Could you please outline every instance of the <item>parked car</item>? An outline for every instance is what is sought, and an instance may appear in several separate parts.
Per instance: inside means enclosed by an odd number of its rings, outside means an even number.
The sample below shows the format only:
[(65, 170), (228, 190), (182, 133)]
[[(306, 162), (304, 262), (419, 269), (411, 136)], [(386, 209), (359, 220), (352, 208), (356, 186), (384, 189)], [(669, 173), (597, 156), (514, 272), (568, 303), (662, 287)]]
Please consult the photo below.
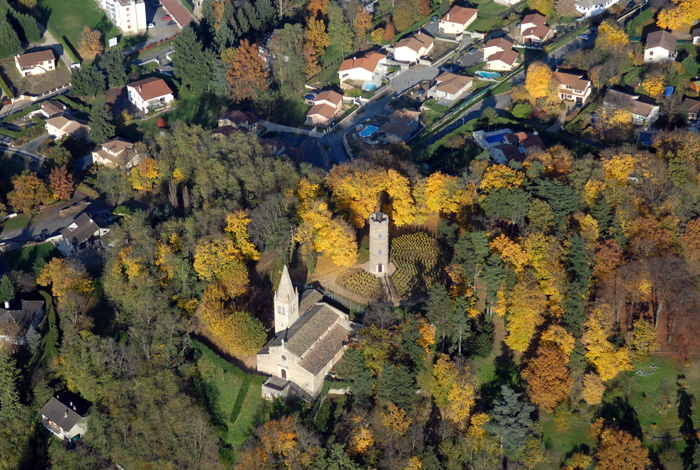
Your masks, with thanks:
[(636, 4), (637, 3), (633, 0), (632, 0), (627, 4), (627, 8), (633, 8)]
[(168, 25), (173, 26), (177, 24), (174, 20), (172, 20), (168, 22)]
[(418, 96), (421, 97), (425, 94), (425, 89), (421, 88), (418, 92)]
[(155, 28), (155, 24), (151, 22), (152, 23), (148, 23), (147, 28)]
[(468, 52), (469, 54), (473, 54), (479, 51), (478, 50), (477, 48), (471, 48)]
[(430, 23), (433, 24), (438, 20), (438, 16), (436, 15), (434, 15), (431, 19)]
[(312, 101), (316, 98), (317, 94), (318, 93), (312, 92), (305, 94), (304, 96), (304, 100), (308, 101)]
[(169, 15), (164, 15), (162, 18), (163, 21), (171, 20), (173, 18)]

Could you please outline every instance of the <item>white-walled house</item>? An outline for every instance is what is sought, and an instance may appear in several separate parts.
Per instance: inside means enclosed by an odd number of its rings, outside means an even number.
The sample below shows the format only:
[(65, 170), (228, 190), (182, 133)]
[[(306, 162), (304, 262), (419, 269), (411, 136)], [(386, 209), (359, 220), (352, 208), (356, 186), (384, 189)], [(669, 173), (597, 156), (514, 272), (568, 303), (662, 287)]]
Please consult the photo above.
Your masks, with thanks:
[(405, 37), (398, 42), (394, 49), (394, 60), (401, 62), (416, 63), (419, 59), (428, 55), (432, 49), (434, 44), (434, 39), (429, 35), (419, 30), (415, 35)]
[(551, 29), (546, 24), (546, 18), (542, 15), (538, 13), (525, 16), (522, 21), (520, 27), (520, 32), (523, 44), (532, 45), (541, 45), (548, 37), (551, 31)]
[(583, 79), (583, 75), (556, 71), (553, 74), (554, 79), (559, 83), (558, 90), (558, 95), (560, 100), (565, 101), (563, 100), (573, 101), (579, 104), (584, 104), (592, 92), (592, 84), (590, 80)]
[(155, 77), (148, 78), (127, 84), (128, 100), (147, 115), (151, 108), (167, 106), (174, 99), (172, 90), (168, 86), (164, 80)]
[(47, 133), (53, 136), (58, 140), (69, 136), (75, 139), (84, 139), (89, 140), (88, 134), (90, 130), (89, 126), (78, 121), (62, 115), (45, 120), (45, 126)]
[(40, 75), (55, 70), (56, 66), (54, 52), (50, 49), (15, 55), (15, 64), (22, 77), (26, 77), (32, 75)]
[(41, 421), (44, 427), (61, 440), (66, 439), (70, 440), (80, 435), (84, 435), (87, 430), (87, 417), (88, 405), (81, 399), (73, 394), (65, 393), (60, 393), (51, 397), (47, 403), (41, 408)]
[(338, 70), (339, 80), (341, 88), (352, 87), (345, 82), (353, 82), (357, 84), (362, 84), (368, 82), (372, 82), (379, 74), (381, 66), (386, 64), (386, 55), (376, 52), (370, 52), (361, 57), (356, 56), (351, 59), (345, 59)]
[(602, 13), (608, 8), (618, 3), (621, 0), (576, 0), (575, 7), (578, 13), (586, 17), (594, 16)]
[(675, 60), (677, 53), (676, 51), (677, 37), (673, 34), (667, 31), (662, 30), (660, 31), (656, 31), (647, 35), (646, 44), (644, 51), (644, 62), (656, 62), (671, 61)]
[(459, 35), (463, 34), (467, 27), (473, 23), (477, 18), (478, 11), (476, 9), (463, 7), (454, 5), (442, 18), (439, 23), (439, 32), (446, 35)]
[(697, 121), (700, 116), (700, 100), (695, 99), (686, 97), (683, 102), (686, 108), (687, 112), (688, 120), (691, 121)]
[(133, 151), (133, 143), (120, 138), (116, 138), (101, 145), (99, 149), (93, 150), (92, 155), (94, 164), (101, 165), (114, 169), (123, 168), (129, 169), (136, 165), (140, 160), (139, 156)]
[(312, 108), (307, 112), (306, 123), (308, 125), (320, 127), (327, 126), (331, 123), (332, 119), (336, 117), (342, 107), (343, 96), (335, 91), (328, 90), (318, 94), (314, 99)]
[(484, 60), (488, 60), (491, 55), (508, 50), (512, 50), (514, 44), (510, 41), (504, 38), (496, 38), (488, 41), (484, 46), (483, 50)]
[(637, 125), (647, 126), (652, 124), (660, 117), (660, 106), (652, 102), (640, 100), (641, 96), (636, 94), (612, 88), (606, 92), (603, 103), (608, 106), (615, 108), (628, 110), (632, 116), (632, 122)]
[(518, 64), (517, 60), (519, 56), (519, 53), (513, 49), (513, 43), (504, 38), (490, 39), (485, 45), (483, 50), (484, 56), (488, 70), (499, 71), (509, 71), (514, 69)]
[(126, 35), (145, 33), (147, 30), (147, 23), (146, 9), (144, 0), (97, 0), (98, 5), (106, 14), (106, 15), (112, 22), (116, 26)]
[(435, 85), (429, 90), (428, 95), (438, 100), (445, 100), (451, 102), (462, 96), (473, 87), (473, 78), (448, 72), (444, 72), (437, 77)]

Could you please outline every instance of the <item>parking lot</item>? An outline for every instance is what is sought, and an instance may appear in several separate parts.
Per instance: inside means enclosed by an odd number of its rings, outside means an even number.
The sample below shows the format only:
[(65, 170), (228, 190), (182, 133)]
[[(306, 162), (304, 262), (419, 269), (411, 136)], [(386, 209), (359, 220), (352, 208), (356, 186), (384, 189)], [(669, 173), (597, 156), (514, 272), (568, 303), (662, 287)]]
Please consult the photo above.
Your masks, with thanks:
[(153, 1), (154, 0), (146, 3), (146, 17), (148, 23), (152, 23), (156, 26), (148, 29), (148, 33), (155, 39), (161, 39), (161, 35), (164, 38), (176, 33), (180, 30), (174, 20), (163, 20), (162, 18), (170, 14), (162, 7), (158, 1)]

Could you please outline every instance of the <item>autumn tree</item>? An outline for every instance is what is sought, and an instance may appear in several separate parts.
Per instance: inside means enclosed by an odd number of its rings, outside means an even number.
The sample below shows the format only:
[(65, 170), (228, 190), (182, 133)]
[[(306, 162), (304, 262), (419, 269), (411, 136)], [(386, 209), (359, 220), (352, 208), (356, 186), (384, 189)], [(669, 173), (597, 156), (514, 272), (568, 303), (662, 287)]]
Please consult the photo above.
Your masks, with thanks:
[(230, 95), (233, 100), (237, 102), (258, 97), (261, 92), (267, 89), (268, 85), (267, 71), (265, 62), (261, 56), (257, 45), (249, 43), (248, 39), (243, 39), (237, 48), (230, 48), (224, 51), (222, 55), (222, 59), (226, 68), (226, 77), (230, 87)]
[(358, 5), (357, 10), (353, 24), (353, 26), (358, 37), (364, 38), (372, 26), (372, 15), (364, 10), (361, 6)]
[(623, 28), (617, 23), (611, 20), (606, 20), (599, 25), (595, 46), (605, 53), (607, 54), (613, 52), (622, 52), (629, 43), (629, 38)]
[(7, 201), (16, 211), (24, 213), (35, 213), (37, 208), (41, 205), (46, 204), (50, 201), (50, 192), (45, 182), (38, 177), (36, 172), (26, 172), (12, 178), (13, 190), (7, 194)]
[(79, 52), (84, 56), (93, 56), (102, 53), (104, 50), (104, 45), (102, 39), (102, 35), (100, 31), (91, 29), (87, 26), (85, 26), (82, 32), (78, 47)]
[(460, 367), (445, 354), (442, 354), (433, 367), (430, 388), (435, 404), (441, 411), (443, 417), (459, 428), (464, 428), (468, 417), (476, 399), (476, 380), (470, 372), (469, 367), (463, 367), (460, 371)]
[(535, 357), (531, 359), (522, 374), (530, 389), (530, 398), (534, 404), (549, 412), (553, 411), (555, 407), (567, 400), (573, 380), (566, 365), (568, 358), (560, 349), (541, 345), (538, 349)]
[(535, 10), (541, 13), (542, 15), (547, 16), (551, 15), (554, 12), (555, 0), (528, 0), (528, 6), (531, 10)]
[(307, 76), (311, 77), (317, 74), (320, 70), (318, 63), (319, 59), (326, 49), (330, 44), (330, 38), (327, 27), (326, 19), (328, 0), (311, 0), (307, 7), (307, 12), (305, 36), (303, 48), (303, 55), (306, 62)]
[(635, 322), (630, 339), (630, 349), (631, 357), (635, 360), (642, 363), (648, 361), (652, 353), (658, 348), (657, 335), (657, 331), (652, 322), (644, 319), (640, 319)]
[(550, 101), (553, 97), (556, 86), (552, 71), (546, 63), (537, 61), (529, 65), (526, 74), (526, 81), (525, 85), (528, 92), (533, 98), (548, 98)]
[(386, 24), (383, 33), (383, 37), (384, 41), (390, 41), (395, 37), (396, 33), (396, 28), (392, 19), (390, 19)]
[(611, 428), (607, 428), (602, 431), (597, 449), (595, 454), (596, 464), (596, 469), (607, 470), (617, 470), (621, 469), (632, 470), (644, 470), (649, 463), (648, 452), (640, 440), (626, 431)]
[(603, 395), (606, 388), (599, 375), (591, 372), (592, 373), (586, 373), (583, 378), (583, 384), (582, 395), (587, 404), (594, 406), (600, 404)]
[(544, 315), (547, 305), (547, 298), (531, 275), (527, 274), (518, 280), (511, 294), (508, 306), (507, 329), (508, 333), (505, 341), (508, 346), (517, 351), (524, 352), (528, 347), (531, 339), (536, 329), (544, 320)]
[(353, 265), (357, 258), (357, 245), (354, 231), (348, 223), (337, 217), (333, 217), (326, 202), (315, 201), (306, 212), (300, 214), (304, 224), (295, 232), (295, 239), (302, 244), (302, 252), (307, 256), (313, 251), (331, 256), (334, 263), (340, 266), (349, 267)]
[(407, 0), (398, 0), (393, 11), (392, 18), (397, 31), (401, 33), (405, 31), (412, 26), (412, 25), (416, 20), (416, 12), (414, 9), (414, 5)]
[(72, 174), (69, 174), (65, 165), (60, 167), (56, 167), (50, 172), (49, 179), (54, 199), (70, 199), (75, 189), (75, 184)]
[(655, 71), (657, 72), (652, 72), (646, 75), (642, 83), (642, 86), (647, 93), (651, 96), (655, 98), (659, 97), (664, 91), (666, 85), (664, 75), (659, 71)]
[(586, 348), (586, 358), (595, 366), (598, 373), (604, 382), (615, 377), (619, 372), (633, 369), (629, 359), (629, 354), (626, 347), (620, 347), (618, 350), (608, 339), (612, 333), (612, 323), (610, 320), (610, 307), (604, 304), (595, 307), (590, 314), (584, 326), (584, 333), (581, 340)]

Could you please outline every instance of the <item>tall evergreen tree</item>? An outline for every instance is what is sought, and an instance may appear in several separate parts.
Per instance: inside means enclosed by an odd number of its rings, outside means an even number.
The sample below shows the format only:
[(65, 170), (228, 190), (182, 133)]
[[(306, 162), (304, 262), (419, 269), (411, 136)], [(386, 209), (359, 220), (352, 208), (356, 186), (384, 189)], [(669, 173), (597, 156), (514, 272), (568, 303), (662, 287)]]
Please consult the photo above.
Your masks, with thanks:
[(262, 24), (263, 28), (269, 28), (275, 26), (277, 23), (277, 13), (275, 8), (271, 0), (255, 0), (255, 8), (257, 15), (260, 20)]
[[(235, 43), (236, 39), (236, 34), (234, 30), (230, 27), (228, 23), (223, 23), (223, 21), (221, 25), (214, 35), (214, 43), (219, 53), (221, 53), (228, 48), (233, 47)], [(214, 68), (218, 65), (215, 63)]]
[(238, 27), (236, 31), (239, 36), (243, 36), (247, 34), (251, 28), (250, 22), (243, 8), (239, 8), (236, 12), (235, 17), (235, 21)]
[(585, 320), (585, 306), (591, 282), (592, 270), (592, 263), (588, 253), (586, 252), (583, 241), (578, 233), (574, 233), (569, 239), (571, 248), (568, 255), (570, 279), (567, 288), (567, 296), (565, 300), (563, 319), (568, 331), (578, 338), (581, 334), (581, 329)]
[(102, 55), (100, 64), (104, 68), (107, 75), (108, 82), (110, 87), (117, 87), (124, 86), (127, 82), (127, 75), (124, 68), (124, 57), (123, 52), (119, 49), (111, 49), (111, 50)]
[(22, 13), (10, 8), (7, 17), (8, 21), (17, 33), (19, 38), (22, 42), (29, 43), (37, 42), (41, 40), (41, 34), (35, 19), (30, 15)]
[(486, 284), (486, 293), (487, 309), (490, 315), (492, 313), (492, 309), (498, 300), (497, 295), (498, 290), (501, 288), (506, 278), (506, 271), (500, 256), (496, 253), (492, 253), (486, 260), (484, 267), (484, 271), (483, 278)]
[(3, 275), (0, 279), (0, 303), (12, 300), (15, 296), (14, 287), (11, 281), (7, 275)]
[(430, 288), (429, 295), (429, 299), (426, 305), (427, 315), (430, 322), (436, 325), (439, 329), (438, 331), (442, 338), (442, 343), (441, 350), (444, 352), (445, 339), (448, 333), (453, 309), (449, 295), (444, 285), (437, 283)]
[(22, 52), (21, 42), (16, 31), (15, 31), (7, 20), (5, 16), (0, 14), (0, 60)]
[(115, 126), (111, 123), (112, 117), (102, 102), (97, 104), (93, 105), (90, 115), (90, 129), (89, 136), (92, 141), (97, 144), (102, 144), (115, 136)]
[(386, 362), (378, 382), (378, 395), (381, 403), (385, 405), (389, 402), (393, 402), (397, 406), (409, 412), (412, 410), (416, 395), (415, 393), (416, 389), (415, 377), (410, 372), (408, 368), (402, 365), (396, 366), (392, 363)]
[(546, 200), (550, 205), (554, 213), (555, 230), (560, 232), (566, 229), (566, 219), (568, 215), (576, 211), (580, 206), (578, 192), (570, 185), (565, 185), (561, 180), (542, 179), (537, 183), (536, 192), (538, 196)]
[(0, 423), (6, 423), (14, 419), (20, 411), (20, 404), (18, 387), (19, 377), (19, 373), (17, 369), (15, 361), (6, 351), (0, 349)]
[(71, 82), (72, 86), (71, 93), (74, 96), (94, 96), (105, 91), (105, 76), (93, 65), (87, 67), (83, 67), (79, 69), (73, 69), (71, 73)]
[(401, 339), (400, 350), (404, 357), (409, 358), (411, 369), (415, 371), (418, 369), (422, 368), (425, 355), (425, 351), (417, 342), (422, 338), (418, 327), (419, 323), (415, 315), (407, 314), (406, 320), (402, 326), (401, 331)]
[(173, 41), (175, 52), (173, 56), (173, 66), (175, 76), (180, 80), (183, 87), (186, 86), (195, 92), (202, 92), (208, 86), (211, 75), (211, 65), (208, 61), (204, 52), (202, 45), (197, 38), (194, 31), (190, 25), (183, 29), (181, 34)]
[(255, 8), (249, 3), (245, 3), (242, 8), (242, 10), (249, 23), (250, 27), (251, 28), (256, 31), (260, 31), (262, 28), (262, 23), (257, 13)]
[(470, 323), (468, 313), (468, 305), (465, 297), (460, 297), (454, 302), (452, 316), (450, 323), (451, 324), (450, 335), (450, 352), (452, 353), (456, 352), (460, 356), (464, 354), (463, 348), (470, 336)]
[(529, 435), (529, 427), (532, 423), (531, 414), (535, 409), (534, 405), (520, 399), (522, 394), (517, 393), (506, 385), (501, 385), (501, 395), (495, 403), (491, 412), (492, 420), (485, 425), (485, 429), (491, 434), (500, 438), (501, 446), (508, 455), (512, 457), (516, 455), (522, 450)]

